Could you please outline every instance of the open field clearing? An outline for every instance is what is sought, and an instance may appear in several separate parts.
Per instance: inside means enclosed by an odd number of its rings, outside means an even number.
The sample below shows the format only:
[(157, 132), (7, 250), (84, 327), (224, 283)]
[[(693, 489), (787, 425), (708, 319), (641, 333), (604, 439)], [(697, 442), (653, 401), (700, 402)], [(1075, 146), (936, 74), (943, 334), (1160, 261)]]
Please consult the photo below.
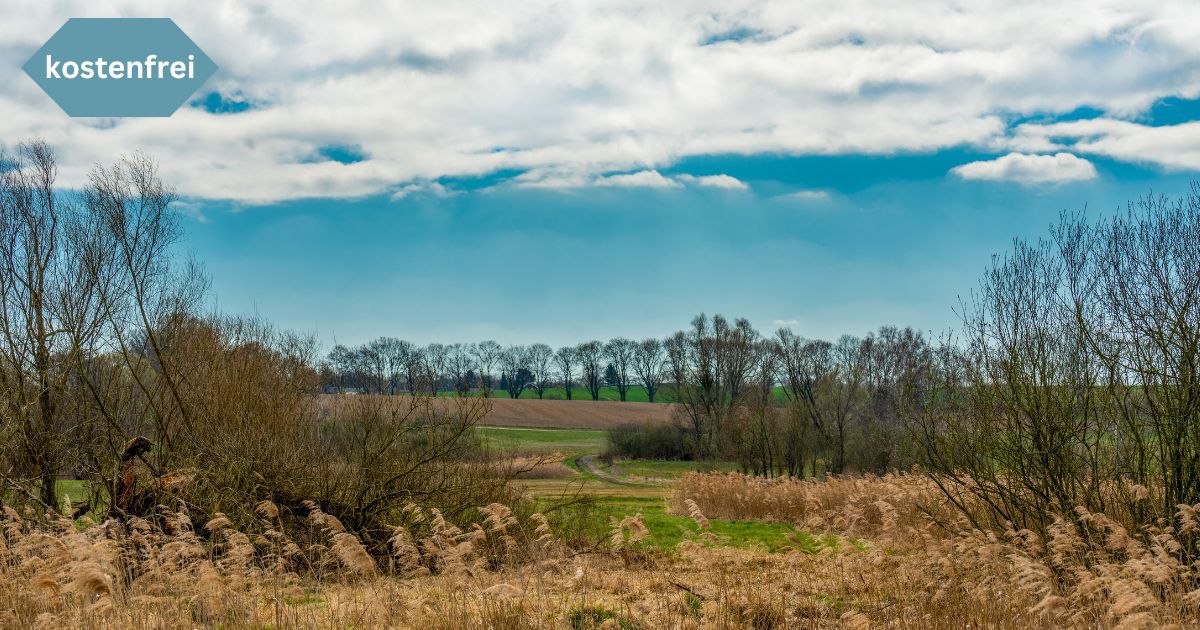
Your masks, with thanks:
[(512, 453), (597, 453), (603, 450), (606, 442), (606, 432), (602, 430), (588, 429), (556, 429), (522, 428), (494, 426), (482, 426), (475, 429), (490, 450)]
[[(711, 462), (648, 460), (618, 460), (609, 465), (593, 457), (605, 451), (607, 444), (606, 431), (590, 429), (550, 429), (482, 426), (475, 429), (486, 447), (494, 453), (516, 456), (523, 462), (531, 456), (543, 457), (549, 463), (561, 463), (560, 470), (566, 474), (553, 475), (534, 473), (521, 476), (520, 483), (527, 484), (533, 478), (544, 483), (534, 491), (538, 494), (570, 492), (580, 490), (579, 482), (583, 482), (582, 489), (589, 493), (619, 494), (622, 487), (633, 488), (643, 485), (659, 485), (666, 484), (689, 472), (704, 471), (732, 471), (736, 465), (726, 462)], [(600, 476), (611, 476), (624, 483), (614, 484), (582, 470), (577, 461), (580, 456), (593, 456), (592, 463)], [(550, 468), (540, 464), (539, 469)]]
[(610, 465), (605, 466), (604, 470), (610, 474), (632, 481), (639, 481), (651, 483), (665, 483), (677, 479), (683, 475), (692, 472), (731, 472), (736, 470), (736, 465), (729, 462), (706, 462), (684, 461), (654, 460), (616, 460)]

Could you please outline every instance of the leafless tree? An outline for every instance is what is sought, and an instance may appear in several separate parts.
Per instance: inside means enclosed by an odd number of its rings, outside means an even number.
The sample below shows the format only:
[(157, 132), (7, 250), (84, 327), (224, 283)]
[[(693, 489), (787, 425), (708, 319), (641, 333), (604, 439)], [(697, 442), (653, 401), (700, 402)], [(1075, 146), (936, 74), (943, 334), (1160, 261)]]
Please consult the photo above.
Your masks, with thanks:
[(580, 366), (583, 384), (590, 394), (593, 401), (599, 400), (601, 391), (604, 384), (605, 368), (603, 361), (603, 344), (597, 340), (582, 343), (576, 347), (575, 352)]
[(636, 345), (633, 360), (633, 370), (647, 394), (649, 402), (654, 402), (663, 378), (664, 361), (665, 361), (662, 342), (655, 338), (648, 338)]
[(424, 349), (424, 360), (423, 364), (431, 395), (436, 396), (439, 390), (440, 384), (449, 367), (449, 361), (450, 347), (437, 343), (431, 343)]
[(604, 356), (608, 358), (612, 366), (615, 377), (615, 385), (618, 390), (619, 398), (622, 402), (626, 401), (628, 389), (632, 380), (635, 354), (637, 349), (637, 342), (621, 337), (616, 337), (604, 345)]
[(501, 356), (503, 349), (500, 344), (492, 340), (487, 340), (469, 346), (471, 354), (474, 359), (482, 393), (486, 397), (490, 396), (493, 384), (492, 375), (494, 369)]
[(746, 319), (739, 319), (732, 323), (720, 315), (709, 318), (702, 314), (693, 319), (691, 331), (676, 335), (667, 342), (668, 361), (677, 381), (675, 399), (694, 436), (699, 457), (710, 458), (720, 455), (726, 422), (732, 418), (737, 407), (743, 403), (742, 394), (752, 373), (759, 347), (759, 336)]
[(467, 396), (474, 386), (475, 374), (474, 369), (476, 364), (471, 347), (456, 343), (447, 347), (446, 362), (446, 369), (452, 385), (459, 397)]
[(369, 343), (370, 353), (375, 358), (382, 370), (382, 390), (390, 394), (397, 394), (402, 386), (407, 384), (405, 375), (406, 367), (409, 363), (409, 357), (414, 351), (413, 343), (392, 337), (385, 336), (376, 339)]
[(51, 148), (41, 141), (20, 144), (15, 155), (0, 157), (5, 166), (0, 172), (0, 334), (0, 393), (5, 409), (0, 418), (0, 436), (14, 449), (13, 472), (24, 480), (36, 482), (42, 502), (56, 507), (55, 482), (66, 461), (62, 447), (65, 435), (78, 428), (63, 414), (69, 379), (97, 340), (104, 324), (104, 291), (111, 282), (112, 252), (103, 227), (74, 199), (56, 190), (57, 163)]
[(385, 347), (386, 341), (382, 338), (369, 343), (359, 346), (357, 352), (364, 367), (369, 380), (369, 387), (373, 388), (376, 393), (383, 394), (388, 385), (389, 379), (389, 363)]
[(529, 365), (533, 378), (532, 387), (537, 393), (539, 399), (543, 399), (545, 391), (549, 388), (552, 377), (552, 366), (555, 360), (554, 350), (549, 346), (541, 343), (534, 343), (529, 348)]
[(500, 353), (498, 363), (504, 387), (512, 399), (517, 399), (525, 389), (532, 385), (532, 372), (529, 368), (530, 355), (527, 346), (515, 345), (503, 349)]
[(574, 382), (578, 357), (577, 348), (572, 346), (565, 346), (558, 349), (554, 355), (554, 363), (564, 388), (565, 396), (567, 400), (572, 400), (572, 390)]

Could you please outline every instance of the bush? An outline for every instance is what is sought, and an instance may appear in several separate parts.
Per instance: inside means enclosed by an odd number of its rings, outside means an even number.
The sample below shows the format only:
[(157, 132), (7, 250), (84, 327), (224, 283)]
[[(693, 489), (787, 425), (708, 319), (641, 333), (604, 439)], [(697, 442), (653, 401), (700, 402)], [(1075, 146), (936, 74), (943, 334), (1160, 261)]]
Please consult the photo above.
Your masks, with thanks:
[(683, 429), (673, 424), (624, 424), (609, 430), (606, 456), (639, 459), (691, 460), (693, 449), (689, 448), (688, 438)]

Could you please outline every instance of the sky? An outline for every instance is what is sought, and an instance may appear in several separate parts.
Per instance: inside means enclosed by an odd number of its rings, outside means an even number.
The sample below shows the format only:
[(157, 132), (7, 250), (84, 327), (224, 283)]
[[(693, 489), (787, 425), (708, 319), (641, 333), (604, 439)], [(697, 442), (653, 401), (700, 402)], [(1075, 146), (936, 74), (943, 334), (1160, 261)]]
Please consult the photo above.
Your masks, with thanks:
[[(360, 343), (383, 334), (427, 342), (573, 343), (592, 338), (661, 336), (684, 327), (697, 312), (747, 318), (764, 333), (785, 326), (814, 339), (864, 333), (882, 325), (910, 326), (935, 333), (956, 326), (955, 308), (989, 262), (1019, 238), (1038, 239), (1063, 210), (1105, 214), (1144, 194), (1181, 195), (1200, 172), (1200, 7), (1196, 2), (660, 2), (149, 2), (0, 0), (0, 143), (43, 137), (59, 150), (63, 186), (78, 186), (91, 166), (139, 149), (159, 160), (163, 177), (178, 190), (187, 237), (181, 249), (205, 264), (212, 278), (211, 303), (222, 311), (260, 315), (285, 328), (314, 332), (328, 343)], [(221, 68), (170, 118), (69, 118), (18, 68), (69, 17), (171, 17)]]

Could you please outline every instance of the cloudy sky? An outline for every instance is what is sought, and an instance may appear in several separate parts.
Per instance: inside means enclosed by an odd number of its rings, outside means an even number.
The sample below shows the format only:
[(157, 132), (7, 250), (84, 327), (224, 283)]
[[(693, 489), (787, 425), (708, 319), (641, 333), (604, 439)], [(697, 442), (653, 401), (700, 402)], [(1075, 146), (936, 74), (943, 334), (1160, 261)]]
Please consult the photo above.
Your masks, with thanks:
[[(264, 315), (283, 325), (352, 344), (385, 333), (424, 342), (495, 338), (506, 343), (665, 334), (701, 311), (744, 316), (764, 330), (787, 325), (808, 336), (828, 337), (894, 323), (936, 331), (955, 325), (954, 307), (988, 262), (1017, 236), (1037, 238), (1063, 209), (1110, 213), (1126, 200), (1150, 192), (1178, 195), (1200, 171), (1200, 5), (1194, 2), (659, 2), (138, 2), (5, 0), (0, 42), (0, 142), (42, 136), (60, 149), (64, 184), (78, 183), (91, 165), (139, 148), (153, 155), (182, 197), (189, 235), (186, 245), (213, 275), (213, 301), (223, 310)], [(171, 17), (221, 68), (180, 111), (166, 119), (70, 119), (18, 67), (69, 17)]]

